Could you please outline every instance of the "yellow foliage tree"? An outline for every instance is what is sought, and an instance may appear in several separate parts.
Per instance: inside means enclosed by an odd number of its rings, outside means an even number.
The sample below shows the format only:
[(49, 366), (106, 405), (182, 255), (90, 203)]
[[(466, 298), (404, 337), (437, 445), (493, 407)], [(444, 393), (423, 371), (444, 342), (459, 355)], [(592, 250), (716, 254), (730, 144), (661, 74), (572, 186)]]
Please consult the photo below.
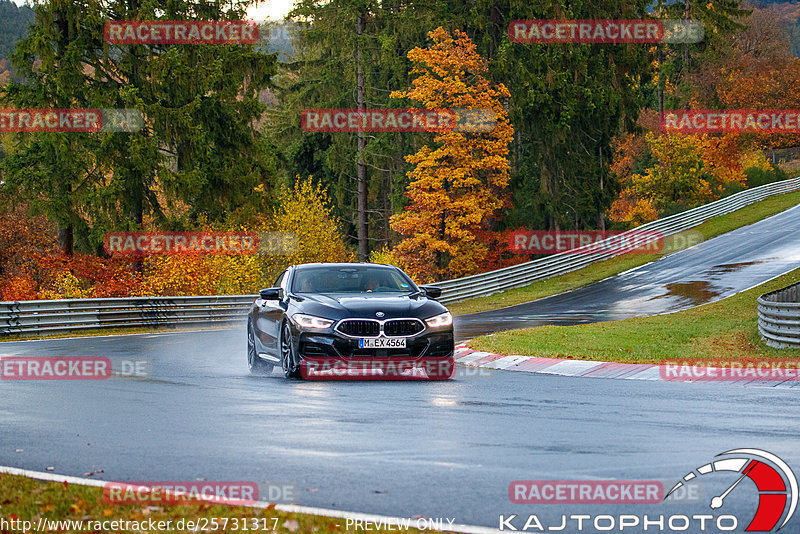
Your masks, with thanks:
[(334, 216), (331, 202), (326, 189), (319, 184), (315, 185), (310, 177), (304, 181), (298, 177), (292, 188), (282, 186), (278, 194), (278, 206), (271, 219), (263, 221), (258, 231), (277, 232), (285, 233), (289, 239), (284, 242), (289, 254), (268, 254), (262, 258), (262, 268), (267, 279), (272, 281), (289, 265), (313, 262), (344, 262), (355, 261), (355, 254), (344, 244), (340, 221)]
[[(609, 210), (611, 220), (623, 221), (638, 225), (657, 219), (661, 216), (716, 200), (732, 188), (746, 188), (745, 168), (768, 165), (764, 157), (749, 152), (741, 153), (739, 136), (735, 134), (715, 135), (690, 135), (670, 134), (658, 136), (649, 132), (645, 137), (656, 163), (643, 174), (621, 174), (623, 189)], [(631, 167), (624, 149), (627, 144), (619, 144), (616, 164), (622, 172)]]
[(508, 147), (514, 134), (502, 101), (511, 95), (503, 84), (493, 85), (487, 77), (488, 63), (477, 53), (475, 44), (464, 33), (457, 30), (452, 35), (441, 27), (429, 33), (432, 43), (428, 48), (414, 48), (407, 54), (413, 65), (411, 75), (417, 75), (408, 91), (394, 91), (391, 97), (409, 99), (428, 109), (447, 108), (485, 111), (496, 118), (496, 127), (490, 132), (447, 131), (434, 135), (435, 146), (424, 146), (415, 154), (406, 156), (406, 160), (416, 166), (408, 175), (411, 181), (406, 193), (411, 202), (405, 210), (391, 218), (391, 227), (404, 237), (393, 253), (414, 278), (422, 280), (468, 275), (479, 271), (487, 257), (491, 240), (491, 221), (508, 202), (506, 190), (509, 179)]
[[(243, 255), (216, 255), (150, 256), (144, 260), (145, 281), (155, 295), (187, 295), (250, 294), (261, 288), (270, 286), (281, 272), (290, 265), (299, 263), (353, 261), (355, 256), (344, 244), (339, 221), (333, 216), (330, 201), (325, 189), (312, 183), (312, 179), (302, 180), (298, 178), (293, 187), (282, 187), (277, 195), (278, 207), (272, 214), (259, 216), (249, 223), (214, 229), (225, 231), (256, 232), (260, 236), (259, 254)], [(260, 185), (256, 192), (264, 194)]]

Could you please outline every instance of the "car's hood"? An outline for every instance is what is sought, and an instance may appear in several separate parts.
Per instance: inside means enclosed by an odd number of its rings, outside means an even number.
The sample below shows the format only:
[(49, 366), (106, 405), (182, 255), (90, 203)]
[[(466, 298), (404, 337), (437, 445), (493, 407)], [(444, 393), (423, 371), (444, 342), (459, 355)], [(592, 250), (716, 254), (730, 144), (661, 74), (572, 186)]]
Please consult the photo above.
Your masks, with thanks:
[(410, 317), (425, 319), (447, 311), (441, 303), (424, 297), (414, 298), (403, 296), (333, 294), (303, 294), (304, 301), (298, 307), (305, 313), (316, 315), (332, 319), (340, 319), (349, 317), (370, 318), (377, 318), (376, 313), (380, 312), (384, 314), (383, 319)]

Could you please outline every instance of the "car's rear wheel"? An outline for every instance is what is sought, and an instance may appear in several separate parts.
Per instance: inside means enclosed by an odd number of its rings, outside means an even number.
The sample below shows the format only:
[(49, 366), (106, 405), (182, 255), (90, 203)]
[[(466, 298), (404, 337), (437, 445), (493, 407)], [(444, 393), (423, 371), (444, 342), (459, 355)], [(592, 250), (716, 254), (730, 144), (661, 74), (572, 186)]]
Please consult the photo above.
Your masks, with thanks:
[(299, 365), (295, 364), (294, 349), (291, 334), (291, 330), (288, 322), (284, 322), (281, 331), (280, 343), (281, 359), (281, 363), (285, 378), (300, 378), (300, 372)]
[(251, 374), (256, 375), (266, 375), (272, 372), (273, 366), (258, 356), (255, 340), (255, 333), (250, 319), (248, 319), (247, 330), (247, 353), (248, 367)]

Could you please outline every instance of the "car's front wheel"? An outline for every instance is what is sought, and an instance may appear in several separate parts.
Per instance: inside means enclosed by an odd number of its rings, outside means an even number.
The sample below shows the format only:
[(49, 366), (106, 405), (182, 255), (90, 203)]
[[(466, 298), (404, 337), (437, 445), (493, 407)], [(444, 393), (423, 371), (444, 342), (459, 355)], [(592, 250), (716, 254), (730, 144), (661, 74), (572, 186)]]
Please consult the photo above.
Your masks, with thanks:
[(273, 365), (265, 361), (258, 356), (255, 340), (255, 333), (250, 319), (248, 319), (247, 330), (247, 355), (248, 367), (251, 374), (256, 375), (266, 375), (271, 373), (273, 369)]
[(292, 341), (291, 330), (288, 322), (284, 322), (281, 331), (280, 345), (281, 355), (281, 363), (285, 378), (300, 378), (300, 367), (296, 364), (294, 354), (294, 346)]

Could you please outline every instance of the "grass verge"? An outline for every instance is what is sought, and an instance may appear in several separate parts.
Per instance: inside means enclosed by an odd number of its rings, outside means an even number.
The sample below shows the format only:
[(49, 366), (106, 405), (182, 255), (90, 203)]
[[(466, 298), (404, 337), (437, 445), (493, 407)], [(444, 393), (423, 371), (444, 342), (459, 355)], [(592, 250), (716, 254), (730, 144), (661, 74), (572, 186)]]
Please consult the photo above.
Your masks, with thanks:
[[(498, 294), (468, 300), (448, 305), (453, 314), (460, 315), (495, 309), (524, 303), (578, 288), (659, 259), (667, 253), (655, 254), (626, 254), (596, 263), (575, 271), (543, 280), (537, 281), (527, 286), (510, 290)], [(704, 241), (717, 236), (754, 223), (790, 208), (800, 203), (800, 191), (774, 196), (731, 213), (713, 218), (692, 229), (702, 234)]]
[[(112, 505), (103, 501), (102, 488), (51, 482), (43, 482), (26, 477), (0, 473), (0, 517), (7, 522), (13, 520), (32, 521), (35, 528), (41, 518), (53, 521), (83, 521), (83, 529), (61, 525), (63, 529), (51, 528), (50, 531), (69, 532), (91, 532), (96, 521), (121, 521), (138, 522), (142, 527), (137, 529), (109, 528), (94, 529), (95, 532), (188, 532), (192, 531), (221, 532), (269, 531), (289, 534), (342, 532), (346, 530), (346, 519), (278, 511), (273, 508), (256, 508), (215, 504), (146, 506), (138, 505)], [(210, 518), (216, 518), (218, 528), (189, 528), (177, 529), (180, 520), (197, 522), (202, 518), (206, 518), (205, 525), (210, 525)], [(149, 520), (151, 525), (163, 521), (171, 521), (172, 528), (154, 530), (148, 527)], [(372, 523), (370, 533), (397, 532), (397, 527), (387, 530)], [(136, 527), (135, 522), (117, 526)], [(24, 531), (20, 528), (11, 528), (9, 532)], [(223, 528), (223, 518), (227, 518), (227, 528)], [(414, 528), (409, 528), (408, 532), (421, 532)], [(245, 519), (248, 527), (243, 528)]]
[(754, 288), (716, 302), (672, 314), (573, 326), (547, 326), (502, 332), (476, 338), (468, 343), (471, 348), (492, 353), (635, 363), (656, 363), (669, 359), (705, 357), (744, 358), (777, 357), (798, 359), (800, 352), (789, 349), (775, 349), (767, 346), (760, 337), (757, 328), (757, 309), (756, 300), (760, 295), (800, 281), (800, 268)]

